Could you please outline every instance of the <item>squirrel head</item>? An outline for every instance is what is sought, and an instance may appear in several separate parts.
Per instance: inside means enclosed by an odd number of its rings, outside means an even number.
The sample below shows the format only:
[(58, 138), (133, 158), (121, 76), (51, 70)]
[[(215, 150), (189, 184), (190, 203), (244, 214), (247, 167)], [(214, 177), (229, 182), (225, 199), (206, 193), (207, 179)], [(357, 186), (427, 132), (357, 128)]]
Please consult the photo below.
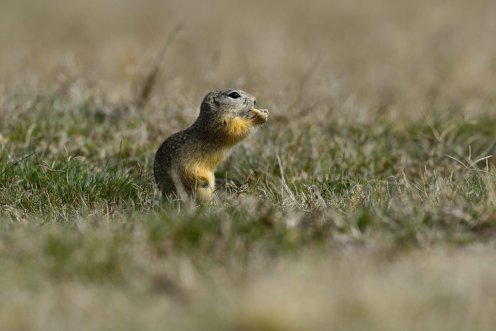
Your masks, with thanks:
[(204, 98), (201, 105), (200, 116), (204, 119), (220, 119), (228, 117), (235, 118), (233, 117), (249, 118), (253, 116), (253, 112), (260, 112), (255, 108), (256, 104), (256, 98), (248, 93), (238, 89), (227, 89), (223, 90), (219, 90), (208, 93)]

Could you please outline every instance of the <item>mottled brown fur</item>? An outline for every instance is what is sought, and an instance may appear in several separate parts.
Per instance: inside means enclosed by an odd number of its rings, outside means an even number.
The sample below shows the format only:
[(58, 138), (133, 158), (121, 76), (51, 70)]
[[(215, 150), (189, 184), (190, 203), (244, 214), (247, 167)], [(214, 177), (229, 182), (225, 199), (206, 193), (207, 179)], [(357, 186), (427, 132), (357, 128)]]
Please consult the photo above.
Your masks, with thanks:
[(254, 97), (247, 93), (240, 90), (229, 89), (208, 93), (202, 103), (199, 117), (192, 126), (173, 135), (164, 141), (156, 152), (154, 164), (154, 173), (155, 179), (164, 196), (178, 196), (184, 198), (183, 195), (193, 196), (200, 201), (210, 201), (215, 189), (214, 171), (232, 147), (249, 136), (255, 127), (265, 123), (268, 117), (268, 111), (255, 108), (256, 101)]

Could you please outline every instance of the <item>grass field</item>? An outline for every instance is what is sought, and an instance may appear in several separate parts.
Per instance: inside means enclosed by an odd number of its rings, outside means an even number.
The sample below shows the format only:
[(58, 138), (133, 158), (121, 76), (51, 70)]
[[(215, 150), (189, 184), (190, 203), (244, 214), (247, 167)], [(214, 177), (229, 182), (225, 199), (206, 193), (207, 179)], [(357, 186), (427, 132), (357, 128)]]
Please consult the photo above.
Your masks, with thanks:
[[(354, 0), (308, 1), (187, 1), (5, 0), (0, 5), (0, 330), (224, 330), (247, 331), (351, 330), (494, 330), (496, 319), (496, 42), (496, 3), (491, 0), (461, 1)], [(215, 203), (200, 206), (162, 201), (152, 177), (153, 154), (165, 137), (189, 125), (197, 117), (200, 100), (209, 90), (235, 86), (256, 95), (260, 106), (271, 110), (269, 121), (257, 134), (236, 148), (218, 170), (219, 187)], [(155, 67), (156, 77), (143, 97), (142, 89)]]

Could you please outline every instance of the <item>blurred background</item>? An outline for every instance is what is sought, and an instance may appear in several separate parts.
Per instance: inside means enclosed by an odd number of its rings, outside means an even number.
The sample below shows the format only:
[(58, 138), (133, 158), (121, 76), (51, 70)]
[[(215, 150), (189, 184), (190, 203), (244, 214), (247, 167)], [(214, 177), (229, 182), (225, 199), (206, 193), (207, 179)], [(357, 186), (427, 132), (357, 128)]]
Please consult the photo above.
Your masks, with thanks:
[(494, 79), (496, 75), (496, 3), (491, 0), (414, 1), (398, 0), (262, 1), (218, 0), (210, 1), (106, 0), (72, 0), (19, 1), (3, 0), (0, 5), (0, 81), (4, 89), (23, 87), (37, 89), (76, 81), (89, 94), (90, 89), (107, 101), (126, 102), (136, 91), (154, 64), (167, 39), (175, 36), (163, 59), (163, 65), (151, 99), (154, 109), (176, 108), (196, 109), (202, 96), (210, 90), (230, 86), (243, 88), (256, 95), (279, 117), (296, 116), (321, 120), (330, 118), (337, 113), (340, 119), (351, 113), (353, 120), (376, 120), (377, 116), (402, 117), (447, 110), (469, 114), (485, 111), (495, 102)]

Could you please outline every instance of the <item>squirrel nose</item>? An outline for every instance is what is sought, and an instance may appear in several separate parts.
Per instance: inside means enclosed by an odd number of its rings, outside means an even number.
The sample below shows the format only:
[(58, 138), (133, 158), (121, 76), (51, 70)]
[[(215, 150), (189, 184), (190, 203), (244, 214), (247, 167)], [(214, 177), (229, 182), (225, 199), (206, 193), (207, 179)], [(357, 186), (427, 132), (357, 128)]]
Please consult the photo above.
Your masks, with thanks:
[(253, 101), (254, 107), (257, 103), (256, 99), (255, 98)]

